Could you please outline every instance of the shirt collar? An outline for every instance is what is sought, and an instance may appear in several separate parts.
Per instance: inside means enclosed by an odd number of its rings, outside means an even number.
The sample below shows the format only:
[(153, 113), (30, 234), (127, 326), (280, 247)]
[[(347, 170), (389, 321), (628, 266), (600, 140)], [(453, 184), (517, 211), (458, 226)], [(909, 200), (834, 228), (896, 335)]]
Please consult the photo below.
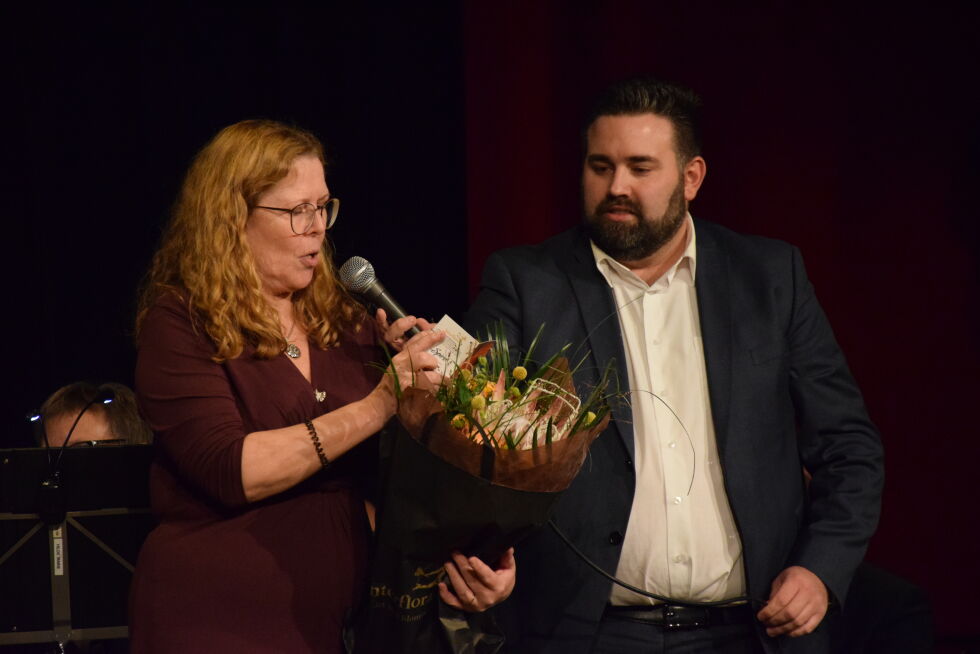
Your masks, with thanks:
[(608, 255), (590, 240), (591, 249), (598, 269), (609, 285), (613, 287), (614, 281), (626, 282), (635, 285), (639, 285), (651, 289), (668, 287), (675, 277), (680, 273), (682, 279), (693, 285), (696, 277), (696, 237), (695, 228), (691, 214), (687, 213), (685, 219), (688, 225), (688, 237), (686, 246), (679, 260), (649, 287), (628, 268)]

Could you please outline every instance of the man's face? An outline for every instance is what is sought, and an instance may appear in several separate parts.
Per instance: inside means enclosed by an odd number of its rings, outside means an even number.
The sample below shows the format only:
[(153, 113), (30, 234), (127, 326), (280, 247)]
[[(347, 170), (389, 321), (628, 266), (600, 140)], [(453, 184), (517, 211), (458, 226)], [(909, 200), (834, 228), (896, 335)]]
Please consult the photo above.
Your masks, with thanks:
[(685, 177), (679, 165), (673, 138), (673, 125), (669, 120), (654, 114), (602, 116), (591, 125), (587, 133), (587, 149), (583, 172), (583, 194), (586, 228), (593, 241), (605, 252), (618, 261), (636, 261), (655, 253), (676, 234), (686, 216), (688, 200), (694, 197), (685, 186)]
[[(68, 445), (70, 446), (80, 442), (108, 440), (115, 438), (108, 423), (107, 417), (104, 412), (92, 407), (82, 415), (72, 434)], [(77, 411), (49, 417), (45, 419), (45, 433), (50, 447), (61, 447), (77, 415)]]

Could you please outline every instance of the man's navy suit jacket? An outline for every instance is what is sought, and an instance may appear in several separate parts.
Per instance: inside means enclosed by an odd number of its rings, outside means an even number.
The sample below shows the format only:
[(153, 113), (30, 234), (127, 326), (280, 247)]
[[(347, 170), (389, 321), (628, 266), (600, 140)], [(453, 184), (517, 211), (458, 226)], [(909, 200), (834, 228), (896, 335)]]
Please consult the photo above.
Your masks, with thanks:
[[(727, 495), (740, 533), (749, 597), (765, 601), (774, 578), (789, 565), (800, 565), (819, 575), (836, 601), (841, 603), (878, 521), (883, 473), (880, 440), (807, 276), (798, 249), (780, 241), (740, 235), (714, 224), (696, 220), (696, 288), (712, 412)], [(539, 244), (501, 251), (488, 258), (479, 294), (465, 321), (472, 334), (502, 320), (512, 349), (526, 350), (541, 325), (546, 324), (535, 352), (542, 359), (571, 342), (570, 359), (589, 356), (575, 378), (580, 392), (595, 384), (608, 360), (615, 360), (622, 391), (628, 384), (619, 322), (611, 289), (598, 271), (584, 230), (577, 228)], [(549, 529), (541, 529), (519, 545), (517, 588), (499, 610), (511, 651), (585, 652), (610, 595), (610, 582), (585, 566)], [(634, 440), (629, 407), (622, 401), (615, 406), (612, 425), (595, 441), (579, 474), (559, 502), (553, 519), (586, 555), (610, 573), (615, 572), (635, 493)], [(760, 637), (770, 651), (821, 651), (819, 635), (773, 641), (759, 628)], [(813, 474), (808, 491), (802, 472), (804, 466)]]

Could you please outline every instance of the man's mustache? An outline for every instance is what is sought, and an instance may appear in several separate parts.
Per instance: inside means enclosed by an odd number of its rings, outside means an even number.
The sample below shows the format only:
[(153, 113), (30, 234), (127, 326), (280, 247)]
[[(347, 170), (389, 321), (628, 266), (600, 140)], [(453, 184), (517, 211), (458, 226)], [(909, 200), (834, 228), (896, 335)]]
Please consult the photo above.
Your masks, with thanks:
[(628, 212), (641, 217), (641, 208), (633, 201), (627, 198), (617, 197), (619, 198), (608, 198), (599, 203), (595, 210), (595, 215), (598, 216), (608, 212)]

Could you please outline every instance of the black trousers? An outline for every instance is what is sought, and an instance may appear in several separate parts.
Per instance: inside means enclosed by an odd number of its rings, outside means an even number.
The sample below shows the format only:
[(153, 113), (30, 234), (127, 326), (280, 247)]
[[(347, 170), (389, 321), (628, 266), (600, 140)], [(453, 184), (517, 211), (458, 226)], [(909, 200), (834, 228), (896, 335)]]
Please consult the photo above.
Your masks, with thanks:
[(660, 626), (618, 618), (607, 613), (602, 620), (591, 650), (591, 654), (691, 654), (712, 653), (735, 654), (760, 654), (764, 651), (752, 624), (730, 624), (671, 630)]

